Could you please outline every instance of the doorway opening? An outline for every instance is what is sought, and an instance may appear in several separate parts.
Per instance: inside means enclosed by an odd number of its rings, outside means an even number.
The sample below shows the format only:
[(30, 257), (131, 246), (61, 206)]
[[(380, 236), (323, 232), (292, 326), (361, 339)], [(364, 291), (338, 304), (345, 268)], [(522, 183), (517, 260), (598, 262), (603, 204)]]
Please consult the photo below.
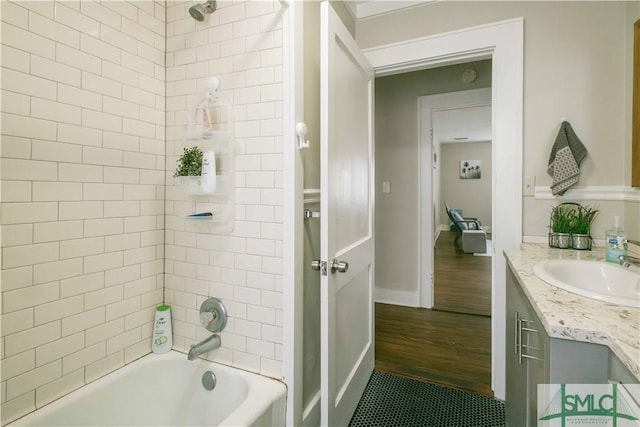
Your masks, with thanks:
[[(491, 316), (491, 273), (493, 241), (491, 231), (493, 215), (493, 186), (492, 182), (493, 162), (491, 95), (491, 62), (489, 60), (465, 66), (462, 76), (470, 70), (481, 76), (486, 87), (419, 97), (420, 153), (420, 206), (419, 215), (421, 219), (420, 295), (421, 307), (471, 314)], [(464, 226), (482, 229), (461, 232), (451, 223), (446, 205), (472, 222), (463, 222)]]
[[(492, 64), (492, 92), (493, 162), (492, 183), (493, 187), (492, 218), (493, 252), (500, 255), (506, 249), (519, 246), (522, 236), (522, 124), (523, 102), (522, 92), (523, 82), (523, 18), (508, 20), (390, 45), (367, 49), (365, 52), (378, 77), (429, 68), (491, 58)], [(491, 375), (491, 387), (496, 398), (505, 399), (505, 279), (506, 263), (502, 256), (492, 256)], [(418, 301), (414, 298), (414, 306), (418, 307)]]
[[(453, 245), (442, 202), (449, 198), (459, 208), (459, 200), (480, 197), (472, 205), (481, 204), (485, 224), (491, 224), (491, 64), (491, 59), (393, 75), (376, 79), (376, 181), (378, 188), (376, 198), (376, 370), (387, 372), (491, 396), (491, 258), (462, 253), (461, 248)], [(458, 167), (443, 170), (445, 159), (455, 165), (465, 153), (475, 159), (480, 151), (486, 172), (483, 179), (463, 180), (467, 185), (450, 181), (449, 174), (458, 179)], [(481, 310), (468, 310), (469, 296), (458, 291), (466, 286), (477, 289), (475, 302), (482, 300), (486, 303)], [(479, 110), (483, 114), (485, 129), (472, 132), (464, 127), (473, 123)], [(461, 76), (471, 68), (478, 77), (474, 86), (462, 81)], [(420, 247), (418, 253), (407, 251), (408, 247)], [(463, 133), (466, 139), (464, 143), (457, 142)], [(484, 194), (477, 192), (481, 180)], [(442, 292), (434, 292), (439, 281)], [(476, 313), (486, 317), (476, 320)]]

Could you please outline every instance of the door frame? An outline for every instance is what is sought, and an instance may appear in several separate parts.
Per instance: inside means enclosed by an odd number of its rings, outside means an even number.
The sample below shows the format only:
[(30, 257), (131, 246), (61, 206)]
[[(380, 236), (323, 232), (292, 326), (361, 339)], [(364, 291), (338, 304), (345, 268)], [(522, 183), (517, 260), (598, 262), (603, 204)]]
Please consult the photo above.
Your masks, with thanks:
[[(489, 58), (493, 60), (492, 72), (493, 140), (496, 145), (492, 180), (494, 193), (492, 222), (498, 239), (492, 263), (492, 387), (497, 398), (505, 399), (505, 281), (506, 263), (501, 254), (504, 249), (519, 247), (522, 240), (522, 157), (523, 83), (523, 17), (368, 49), (364, 51), (376, 74), (380, 76)], [(284, 93), (283, 112), (283, 327), (283, 379), (288, 386), (287, 425), (301, 425), (302, 421), (302, 318), (302, 283), (303, 254), (299, 250), (303, 237), (302, 168), (296, 143), (295, 124), (303, 118), (303, 101), (302, 48), (299, 36), (302, 32), (302, 17), (295, 2), (289, 2), (283, 18)], [(496, 207), (509, 206), (508, 211), (498, 212)]]
[(522, 162), (523, 140), (523, 50), (523, 17), (512, 19), (363, 50), (377, 77), (491, 58), (492, 62), (492, 125), (493, 143), (492, 158), (493, 162), (492, 185), (494, 197), (492, 201), (492, 218), (495, 254), (492, 258), (492, 387), (496, 398), (505, 399), (505, 298), (506, 262), (502, 254), (504, 250), (518, 248), (522, 240)]
[[(435, 225), (439, 226), (441, 224), (434, 224), (434, 179), (433, 158), (434, 154), (433, 131), (433, 112), (458, 108), (466, 108), (487, 105), (491, 105), (491, 87), (473, 89), (429, 95), (417, 96), (419, 148), (420, 165), (419, 170), (420, 176), (419, 191), (420, 197), (418, 210), (421, 223), (420, 227), (419, 276), (420, 280), (418, 294), (419, 307), (432, 308), (435, 302), (434, 293), (435, 288), (434, 265)], [(425, 106), (430, 112), (427, 123), (423, 122), (423, 118)], [(442, 156), (438, 155), (438, 171), (441, 171)], [(435, 209), (440, 209), (441, 205), (435, 207)]]
[(294, 1), (282, 2), (283, 8), (282, 26), (283, 40), (283, 221), (282, 264), (283, 311), (282, 318), (283, 335), (282, 340), (282, 380), (287, 384), (286, 413), (286, 426), (301, 426), (303, 419), (303, 298), (304, 226), (303, 222), (304, 208), (304, 170), (295, 128), (297, 123), (304, 122), (304, 40), (300, 35), (304, 32), (303, 5)]

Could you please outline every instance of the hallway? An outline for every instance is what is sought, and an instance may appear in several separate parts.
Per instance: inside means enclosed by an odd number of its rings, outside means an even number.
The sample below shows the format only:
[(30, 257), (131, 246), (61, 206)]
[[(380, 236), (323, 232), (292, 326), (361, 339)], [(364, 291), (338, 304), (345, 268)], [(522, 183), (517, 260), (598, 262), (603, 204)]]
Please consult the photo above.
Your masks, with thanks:
[(441, 233), (436, 244), (434, 264), (435, 268), (435, 310), (376, 303), (375, 310), (376, 370), (468, 391), (492, 397), (491, 374), (491, 257), (467, 255), (459, 248), (453, 245), (454, 233), (446, 231)]

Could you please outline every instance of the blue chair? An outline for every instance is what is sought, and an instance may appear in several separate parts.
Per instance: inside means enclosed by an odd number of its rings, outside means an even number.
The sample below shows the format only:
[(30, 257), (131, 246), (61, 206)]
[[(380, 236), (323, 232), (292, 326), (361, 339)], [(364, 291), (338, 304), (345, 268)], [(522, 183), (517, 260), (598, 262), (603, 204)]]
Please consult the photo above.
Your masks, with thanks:
[[(444, 203), (447, 214), (453, 224), (456, 235), (454, 241), (455, 245), (462, 236), (463, 250), (466, 253), (486, 253), (486, 234), (482, 229), (480, 221), (476, 218), (470, 217), (463, 217), (458, 211), (450, 209), (445, 201)], [(468, 236), (468, 240), (464, 238)]]

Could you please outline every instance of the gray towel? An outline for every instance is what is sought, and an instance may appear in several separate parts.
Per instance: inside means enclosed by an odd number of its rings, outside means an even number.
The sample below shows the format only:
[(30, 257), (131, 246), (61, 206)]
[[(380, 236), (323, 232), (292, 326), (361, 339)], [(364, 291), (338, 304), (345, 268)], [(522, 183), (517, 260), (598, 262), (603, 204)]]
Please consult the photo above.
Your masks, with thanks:
[(561, 125), (550, 155), (548, 164), (547, 173), (554, 179), (551, 188), (553, 196), (564, 194), (568, 188), (576, 184), (579, 180), (580, 169), (579, 168), (580, 164), (587, 154), (587, 150), (575, 133), (569, 122), (563, 121)]

